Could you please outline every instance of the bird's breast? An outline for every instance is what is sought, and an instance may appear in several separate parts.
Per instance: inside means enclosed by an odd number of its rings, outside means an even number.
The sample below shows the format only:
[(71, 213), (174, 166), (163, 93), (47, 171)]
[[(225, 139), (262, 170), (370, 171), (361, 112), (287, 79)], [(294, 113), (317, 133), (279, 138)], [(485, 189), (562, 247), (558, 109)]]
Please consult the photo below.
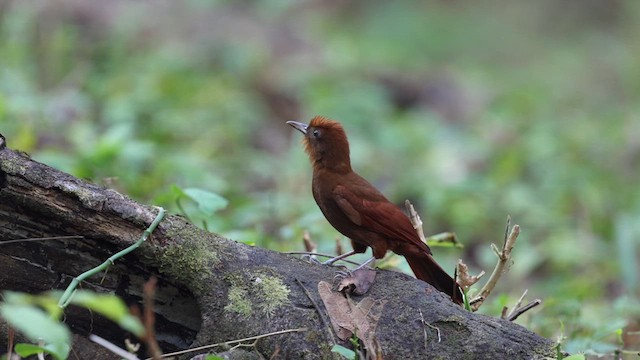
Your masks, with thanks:
[(355, 232), (359, 226), (350, 221), (350, 220), (343, 212), (339, 206), (334, 196), (334, 189), (339, 184), (328, 179), (317, 178), (314, 176), (312, 187), (313, 196), (318, 206), (327, 220), (334, 228), (347, 237), (352, 238), (355, 236)]

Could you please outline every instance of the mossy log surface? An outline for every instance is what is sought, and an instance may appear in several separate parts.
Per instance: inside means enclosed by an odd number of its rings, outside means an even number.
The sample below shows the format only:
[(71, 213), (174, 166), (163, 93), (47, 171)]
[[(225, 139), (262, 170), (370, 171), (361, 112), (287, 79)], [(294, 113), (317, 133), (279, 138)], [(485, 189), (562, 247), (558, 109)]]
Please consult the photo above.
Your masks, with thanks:
[[(139, 304), (143, 283), (151, 276), (159, 277), (159, 285), (156, 300), (157, 338), (165, 352), (248, 337), (287, 329), (306, 328), (304, 332), (289, 333), (260, 339), (253, 350), (266, 358), (303, 359), (340, 358), (330, 351), (335, 336), (325, 324), (329, 321), (318, 292), (318, 282), (332, 282), (334, 269), (265, 249), (248, 246), (199, 229), (178, 216), (168, 216), (140, 248), (116, 262), (104, 276), (97, 276), (82, 284), (82, 288), (115, 293), (131, 304)], [(74, 277), (104, 261), (109, 256), (135, 242), (158, 213), (154, 207), (140, 204), (113, 190), (100, 187), (32, 160), (26, 155), (7, 148), (0, 148), (0, 241), (28, 238), (62, 236), (83, 236), (77, 239), (22, 242), (0, 245), (0, 289), (36, 293), (57, 289), (62, 291)], [(386, 302), (377, 327), (376, 336), (385, 359), (494, 359), (498, 358), (527, 359), (554, 357), (553, 343), (512, 322), (467, 312), (427, 284), (402, 273), (379, 270), (376, 282), (366, 295)], [(89, 333), (94, 333), (120, 345), (127, 335), (113, 323), (81, 309), (68, 308), (65, 321), (75, 333), (74, 352), (80, 358), (116, 358), (85, 339)], [(6, 348), (6, 325), (0, 324), (0, 348)], [(421, 317), (432, 326), (423, 325)], [(195, 352), (182, 358), (193, 358)]]

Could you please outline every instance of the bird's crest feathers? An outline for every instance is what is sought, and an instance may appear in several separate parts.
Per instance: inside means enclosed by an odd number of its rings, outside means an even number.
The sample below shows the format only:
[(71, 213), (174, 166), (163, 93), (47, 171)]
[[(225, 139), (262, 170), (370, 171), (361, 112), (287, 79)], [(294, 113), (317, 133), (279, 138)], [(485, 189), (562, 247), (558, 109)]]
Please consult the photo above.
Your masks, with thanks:
[(331, 129), (337, 130), (343, 133), (344, 133), (344, 130), (342, 126), (339, 122), (332, 120), (326, 117), (320, 116), (315, 116), (311, 121), (309, 124), (310, 127), (314, 127), (318, 128)]
[(309, 124), (304, 140), (305, 150), (309, 156), (315, 169), (323, 168), (330, 169), (341, 172), (350, 172), (351, 168), (349, 156), (349, 145), (346, 134), (342, 125), (338, 122), (322, 116), (315, 116)]

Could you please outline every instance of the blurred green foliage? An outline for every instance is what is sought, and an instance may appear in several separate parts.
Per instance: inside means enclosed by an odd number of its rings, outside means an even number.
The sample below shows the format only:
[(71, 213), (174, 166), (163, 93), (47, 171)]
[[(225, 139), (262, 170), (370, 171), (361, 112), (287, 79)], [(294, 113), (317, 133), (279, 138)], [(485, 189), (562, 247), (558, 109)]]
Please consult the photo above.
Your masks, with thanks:
[[(517, 320), (545, 337), (559, 336), (563, 322), (567, 351), (608, 351), (621, 345), (615, 331), (638, 320), (638, 239), (640, 235), (640, 71), (640, 3), (633, 0), (514, 1), (340, 2), (305, 1), (239, 2), (196, 0), (184, 2), (40, 2), (3, 0), (0, 4), (0, 130), (12, 148), (28, 152), (36, 159), (73, 174), (115, 188), (143, 202), (157, 204), (178, 212), (178, 201), (197, 224), (237, 240), (280, 251), (301, 250), (301, 231), (308, 229), (323, 251), (332, 251), (337, 234), (325, 221), (310, 195), (310, 168), (296, 133), (283, 123), (289, 119), (305, 120), (318, 113), (342, 121), (351, 140), (353, 166), (399, 204), (409, 197), (422, 215), (427, 234), (455, 230), (466, 250), (436, 249), (438, 261), (452, 270), (456, 258), (463, 258), (475, 271), (492, 269), (495, 259), (488, 244), (500, 243), (507, 213), (523, 228), (514, 253), (514, 264), (483, 311), (496, 316), (504, 305), (511, 307), (525, 288), (545, 304)], [(216, 206), (209, 208), (199, 200), (198, 191), (205, 191)], [(639, 346), (638, 334), (626, 336), (625, 347)]]
[[(63, 292), (57, 291), (36, 295), (4, 291), (0, 305), (0, 316), (13, 328), (28, 338), (34, 344), (26, 343), (15, 343), (15, 353), (25, 358), (33, 357), (40, 353), (50, 354), (54, 359), (59, 360), (67, 359), (70, 353), (72, 337), (69, 328), (61, 320), (64, 308), (58, 305)], [(126, 304), (118, 296), (111, 294), (101, 294), (81, 289), (73, 294), (67, 303), (79, 306), (106, 317), (119, 325), (122, 329), (141, 337), (144, 333), (144, 328), (139, 318), (131, 314)]]

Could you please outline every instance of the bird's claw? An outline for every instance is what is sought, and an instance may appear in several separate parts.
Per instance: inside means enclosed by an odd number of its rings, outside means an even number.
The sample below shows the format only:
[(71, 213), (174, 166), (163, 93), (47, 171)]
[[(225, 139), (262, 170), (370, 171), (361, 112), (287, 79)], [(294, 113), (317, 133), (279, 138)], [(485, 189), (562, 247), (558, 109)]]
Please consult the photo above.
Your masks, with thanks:
[(320, 264), (329, 266), (334, 267), (345, 267), (345, 265), (338, 264), (337, 265), (335, 261), (327, 260), (329, 261), (320, 262)]
[(345, 271), (336, 271), (333, 280), (339, 282), (346, 278), (354, 276), (350, 269), (346, 269)]

